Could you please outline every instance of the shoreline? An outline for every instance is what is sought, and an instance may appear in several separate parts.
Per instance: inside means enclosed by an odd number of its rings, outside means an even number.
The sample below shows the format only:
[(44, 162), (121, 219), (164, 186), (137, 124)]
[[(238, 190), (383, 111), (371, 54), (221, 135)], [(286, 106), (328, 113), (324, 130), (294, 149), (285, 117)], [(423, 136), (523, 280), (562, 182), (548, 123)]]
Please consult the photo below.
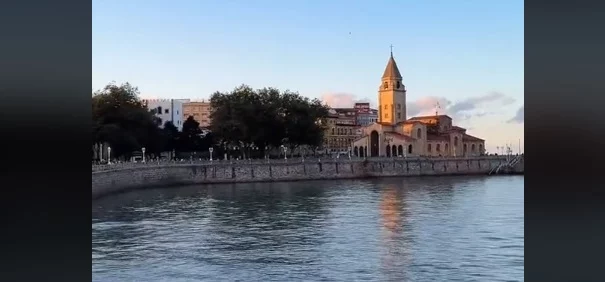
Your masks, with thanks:
[[(457, 175), (486, 175), (495, 168), (506, 163), (506, 157), (491, 157), (482, 157), (438, 159), (416, 159), (384, 158), (348, 160), (338, 161), (331, 160), (320, 162), (305, 162), (247, 163), (243, 162), (227, 163), (181, 163), (155, 164), (138, 164), (121, 167), (117, 164), (113, 169), (92, 171), (92, 196), (93, 200), (109, 195), (140, 189), (211, 184), (256, 183), (306, 181), (322, 180), (363, 179), (386, 177), (452, 176)], [(511, 174), (520, 175), (524, 174), (523, 158), (513, 168), (494, 175)]]

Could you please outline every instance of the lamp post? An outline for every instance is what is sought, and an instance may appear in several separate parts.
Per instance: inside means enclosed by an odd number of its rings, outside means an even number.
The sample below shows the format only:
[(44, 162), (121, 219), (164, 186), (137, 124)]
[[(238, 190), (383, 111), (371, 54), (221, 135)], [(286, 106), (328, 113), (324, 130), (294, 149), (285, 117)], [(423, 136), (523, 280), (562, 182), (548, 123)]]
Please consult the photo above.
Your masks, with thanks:
[(224, 151), (224, 159), (226, 162), (227, 158), (227, 148), (226, 144), (223, 145)]
[(287, 147), (283, 145), (282, 146), (284, 153), (284, 160), (287, 161)]
[(213, 150), (213, 148), (211, 147), (207, 150), (209, 150), (210, 158), (211, 163), (213, 160), (212, 156)]
[(142, 149), (142, 162), (144, 163), (146, 162), (145, 157), (145, 153), (146, 149), (144, 146)]
[(108, 164), (111, 164), (111, 147), (109, 146), (107, 147), (108, 157)]

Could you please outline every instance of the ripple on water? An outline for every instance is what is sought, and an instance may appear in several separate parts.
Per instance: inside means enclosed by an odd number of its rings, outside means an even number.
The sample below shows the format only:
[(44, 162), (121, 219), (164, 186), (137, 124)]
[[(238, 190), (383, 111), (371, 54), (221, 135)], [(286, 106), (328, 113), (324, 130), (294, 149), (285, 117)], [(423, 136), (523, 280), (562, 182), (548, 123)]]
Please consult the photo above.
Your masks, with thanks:
[(116, 195), (93, 202), (92, 238), (93, 280), (100, 281), (522, 281), (524, 260), (523, 197), (523, 177), (484, 177), (394, 178), (363, 181), (322, 181), (290, 183), (219, 185), (133, 192), (126, 195)]

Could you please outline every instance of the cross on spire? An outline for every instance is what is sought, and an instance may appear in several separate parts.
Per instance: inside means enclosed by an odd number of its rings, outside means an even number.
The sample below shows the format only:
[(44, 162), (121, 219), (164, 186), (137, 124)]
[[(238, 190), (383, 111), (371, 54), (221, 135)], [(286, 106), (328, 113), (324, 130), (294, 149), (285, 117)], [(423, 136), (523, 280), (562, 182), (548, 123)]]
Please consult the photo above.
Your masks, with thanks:
[(390, 48), (390, 52), (392, 58), (393, 55), (393, 46), (391, 43)]
[(435, 111), (437, 117), (438, 115), (438, 110), (440, 109), (440, 105), (438, 101), (435, 105)]

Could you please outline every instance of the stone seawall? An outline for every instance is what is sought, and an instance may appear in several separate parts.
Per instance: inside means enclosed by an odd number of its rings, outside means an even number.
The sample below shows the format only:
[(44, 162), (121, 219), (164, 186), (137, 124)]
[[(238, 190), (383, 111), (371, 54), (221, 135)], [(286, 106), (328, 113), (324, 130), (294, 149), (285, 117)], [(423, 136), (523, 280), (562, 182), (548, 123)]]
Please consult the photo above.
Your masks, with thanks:
[[(134, 167), (92, 172), (92, 197), (96, 198), (104, 195), (131, 189), (150, 187), (197, 184), (278, 181), (336, 179), (364, 178), (369, 177), (439, 175), (487, 174), (495, 167), (506, 162), (506, 157), (478, 157), (480, 158), (434, 159), (399, 159), (401, 158), (359, 160), (285, 163), (243, 164), (179, 164), (145, 165)], [(523, 160), (514, 168), (517, 173), (523, 173)]]

